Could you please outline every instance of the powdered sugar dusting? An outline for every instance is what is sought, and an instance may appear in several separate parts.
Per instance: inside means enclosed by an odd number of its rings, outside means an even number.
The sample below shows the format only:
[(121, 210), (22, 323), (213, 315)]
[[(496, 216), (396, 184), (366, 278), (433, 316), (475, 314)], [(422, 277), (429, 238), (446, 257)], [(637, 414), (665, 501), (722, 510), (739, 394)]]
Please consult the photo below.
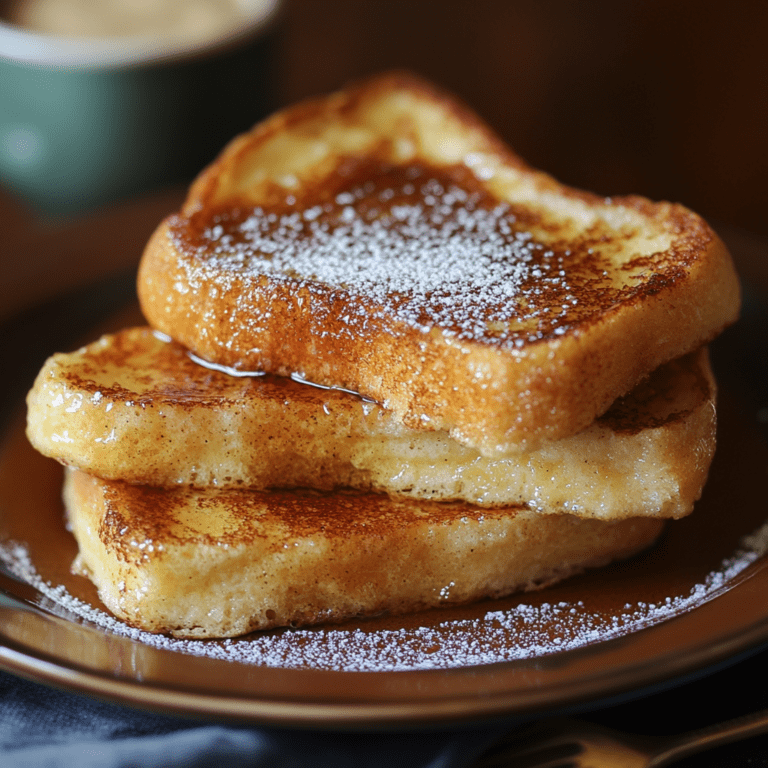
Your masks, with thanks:
[[(260, 208), (248, 212), (226, 211), (214, 216), (196, 240), (194, 267), (186, 262), (188, 284), (193, 288), (214, 282), (226, 293), (228, 275), (296, 281), (295, 291), (328, 290), (362, 297), (363, 305), (345, 304), (348, 324), (364, 323), (373, 306), (382, 315), (427, 333), (434, 326), (460, 339), (485, 340), (515, 346), (547, 336), (563, 334), (581, 315), (581, 298), (589, 285), (591, 312), (606, 279), (603, 266), (596, 254), (575, 254), (537, 241), (508, 204), (494, 200), (482, 191), (470, 191), (446, 178), (438, 178), (415, 166), (374, 175), (373, 179), (336, 191), (332, 197), (302, 208), (298, 202), (282, 211)], [(317, 312), (323, 312), (323, 303), (318, 302)], [(574, 259), (582, 265), (573, 270)]]
[(628, 634), (694, 608), (718, 596), (744, 569), (768, 552), (768, 522), (743, 540), (739, 549), (686, 594), (670, 596), (657, 603), (627, 603), (618, 615), (607, 615), (591, 610), (585, 602), (532, 605), (523, 602), (507, 610), (490, 610), (477, 619), (445, 621), (416, 629), (366, 630), (364, 622), (358, 628), (324, 627), (255, 634), (246, 638), (221, 641), (178, 640), (133, 629), (106, 613), (71, 596), (63, 585), (53, 585), (40, 578), (24, 546), (10, 542), (0, 545), (0, 560), (11, 574), (33, 586), (42, 594), (41, 607), (52, 613), (76, 616), (114, 634), (170, 651), (254, 665), (282, 668), (380, 672), (456, 668), (532, 658), (573, 649)]

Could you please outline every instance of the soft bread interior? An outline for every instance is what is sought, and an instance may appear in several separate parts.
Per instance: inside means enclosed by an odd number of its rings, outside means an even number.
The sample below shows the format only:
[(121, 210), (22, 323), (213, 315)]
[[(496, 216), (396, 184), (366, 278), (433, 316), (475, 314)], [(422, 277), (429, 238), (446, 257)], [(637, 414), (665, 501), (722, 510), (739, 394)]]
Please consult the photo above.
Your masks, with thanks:
[(542, 512), (569, 512), (580, 516), (610, 519), (639, 516), (679, 517), (689, 513), (703, 486), (715, 445), (715, 388), (705, 349), (666, 364), (580, 434), (549, 443), (536, 451), (495, 459), (458, 443), (443, 432), (408, 429), (381, 406), (350, 393), (318, 388), (284, 378), (235, 376), (197, 364), (183, 347), (143, 327), (106, 336), (74, 353), (55, 355), (46, 362), (28, 398), (28, 436), (40, 452), (100, 477), (162, 487), (182, 485), (217, 488), (264, 488), (309, 487), (324, 490), (347, 487), (432, 500), (459, 500), (485, 507), (524, 504)]

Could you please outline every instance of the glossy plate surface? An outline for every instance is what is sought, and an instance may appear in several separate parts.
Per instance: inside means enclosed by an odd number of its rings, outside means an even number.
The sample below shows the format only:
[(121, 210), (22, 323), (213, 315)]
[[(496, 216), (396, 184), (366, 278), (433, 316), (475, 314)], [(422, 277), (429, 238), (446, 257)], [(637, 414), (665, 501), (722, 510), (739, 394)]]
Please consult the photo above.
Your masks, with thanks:
[[(768, 560), (765, 554), (768, 447), (759, 421), (761, 396), (747, 372), (754, 363), (753, 333), (765, 337), (764, 301), (755, 299), (746, 321), (728, 332), (715, 349), (715, 367), (721, 378), (719, 450), (703, 497), (691, 518), (670, 524), (658, 546), (632, 560), (580, 576), (542, 592), (461, 608), (303, 631), (274, 632), (232, 642), (166, 641), (139, 634), (109, 619), (89, 582), (68, 572), (77, 547), (63, 525), (60, 495), (61, 471), (56, 464), (37, 455), (24, 440), (21, 407), (17, 391), (0, 456), (0, 538), (7, 568), (0, 570), (0, 667), (30, 678), (138, 706), (177, 713), (297, 726), (407, 726), (531, 713), (584, 705), (671, 681), (751, 651), (768, 642)], [(41, 317), (30, 317), (14, 330), (16, 349), (30, 348), (35, 367), (50, 350), (38, 336), (25, 347), (20, 336), (42, 326)], [(100, 286), (40, 312), (74, 312), (86, 296), (104, 292)], [(71, 347), (97, 333), (93, 330), (61, 348)], [(83, 329), (95, 327), (92, 318), (79, 318)]]

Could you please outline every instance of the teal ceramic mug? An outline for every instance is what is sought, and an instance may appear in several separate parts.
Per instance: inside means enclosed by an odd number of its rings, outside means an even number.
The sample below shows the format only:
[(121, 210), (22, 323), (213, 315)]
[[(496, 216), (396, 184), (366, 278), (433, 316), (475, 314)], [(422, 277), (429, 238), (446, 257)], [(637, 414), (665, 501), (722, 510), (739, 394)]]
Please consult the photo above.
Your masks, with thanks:
[(242, 13), (204, 34), (199, 28), (194, 35), (168, 32), (104, 37), (55, 35), (0, 21), (0, 185), (24, 198), (45, 215), (66, 215), (177, 182), (186, 182), (214, 157), (228, 139), (246, 129), (273, 107), (271, 96), (272, 54), (279, 0), (239, 0)]

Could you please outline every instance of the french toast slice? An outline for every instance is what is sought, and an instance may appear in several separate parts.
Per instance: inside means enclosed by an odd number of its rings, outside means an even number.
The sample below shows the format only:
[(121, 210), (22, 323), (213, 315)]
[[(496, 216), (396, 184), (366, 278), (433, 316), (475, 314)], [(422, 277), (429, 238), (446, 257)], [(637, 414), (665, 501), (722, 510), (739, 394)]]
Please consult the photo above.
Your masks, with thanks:
[(194, 183), (180, 212), (163, 221), (147, 245), (139, 270), (138, 292), (147, 321), (207, 360), (242, 370), (301, 376), (312, 382), (354, 390), (379, 402), (410, 428), (448, 431), (453, 439), (488, 456), (530, 451), (551, 441), (578, 433), (660, 365), (702, 346), (737, 318), (740, 287), (728, 252), (704, 220), (680, 205), (631, 197), (606, 198), (571, 189), (525, 164), (476, 115), (448, 95), (414, 76), (392, 72), (280, 112), (231, 142)]
[(283, 377), (238, 377), (198, 364), (181, 345), (143, 326), (108, 335), (74, 353), (53, 355), (44, 365), (28, 398), (28, 437), (40, 452), (99, 477), (144, 485), (263, 489), (301, 487), (328, 490), (345, 487), (434, 500), (459, 500), (485, 507), (524, 504), (542, 512), (568, 512), (584, 517), (611, 519), (639, 516), (680, 517), (690, 512), (703, 487), (715, 445), (715, 388), (705, 348), (661, 367), (585, 430), (527, 453), (492, 459), (451, 439), (446, 432), (410, 430), (379, 405), (347, 392), (318, 388)]
[(164, 632), (179, 637), (225, 637), (273, 627), (331, 622), (386, 612), (394, 614), (442, 605), (458, 604), (544, 586), (581, 570), (633, 554), (653, 542), (665, 523), (648, 517), (609, 522), (582, 519), (569, 515), (539, 515), (522, 507), (487, 510), (464, 504), (392, 499), (380, 494), (319, 494), (306, 491), (272, 491), (159, 489), (101, 480), (75, 470), (67, 470), (64, 495), (69, 522), (80, 547), (74, 570), (92, 579), (106, 608), (129, 624), (151, 632)]

